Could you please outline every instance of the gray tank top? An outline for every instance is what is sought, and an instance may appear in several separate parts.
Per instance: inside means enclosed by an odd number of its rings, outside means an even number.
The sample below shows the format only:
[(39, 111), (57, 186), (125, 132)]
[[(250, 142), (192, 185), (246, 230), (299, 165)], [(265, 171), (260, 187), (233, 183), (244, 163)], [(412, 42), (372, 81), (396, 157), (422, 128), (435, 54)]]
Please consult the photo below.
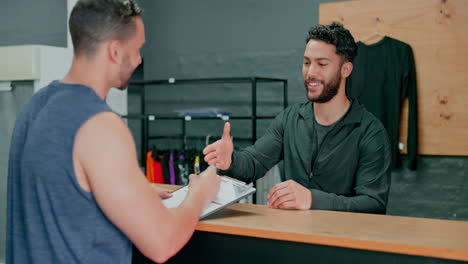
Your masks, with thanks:
[(48, 263), (130, 263), (132, 255), (132, 244), (121, 231), (103, 214), (92, 194), (82, 189), (78, 183), (74, 171), (72, 153), (75, 135), (81, 126), (89, 119), (98, 113), (112, 110), (91, 88), (85, 86), (65, 84), (55, 81), (34, 95), (19, 114), (12, 137), (9, 160), (8, 179), (6, 264)]

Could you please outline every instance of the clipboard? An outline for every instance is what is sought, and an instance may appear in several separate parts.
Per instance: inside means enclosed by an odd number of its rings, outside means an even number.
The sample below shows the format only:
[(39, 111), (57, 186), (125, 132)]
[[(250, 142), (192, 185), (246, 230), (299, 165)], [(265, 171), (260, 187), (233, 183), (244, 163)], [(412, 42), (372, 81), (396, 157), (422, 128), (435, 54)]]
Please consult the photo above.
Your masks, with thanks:
[[(241, 181), (225, 176), (221, 176), (221, 180), (220, 187), (219, 191), (214, 200), (204, 208), (199, 218), (202, 219), (244, 198), (254, 193), (255, 193), (256, 189), (252, 187)], [(168, 208), (174, 208), (179, 206), (184, 200), (188, 192), (188, 185), (187, 185), (172, 192), (172, 197), (162, 201), (164, 205)]]

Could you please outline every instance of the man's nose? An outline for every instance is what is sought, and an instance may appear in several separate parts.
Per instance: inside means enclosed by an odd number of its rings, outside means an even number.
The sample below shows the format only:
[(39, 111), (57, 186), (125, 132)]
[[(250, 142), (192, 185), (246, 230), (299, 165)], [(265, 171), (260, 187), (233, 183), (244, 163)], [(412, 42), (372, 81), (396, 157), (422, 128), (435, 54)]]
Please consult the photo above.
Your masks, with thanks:
[(317, 79), (317, 67), (313, 65), (310, 65), (307, 71), (306, 77), (308, 78), (306, 79)]

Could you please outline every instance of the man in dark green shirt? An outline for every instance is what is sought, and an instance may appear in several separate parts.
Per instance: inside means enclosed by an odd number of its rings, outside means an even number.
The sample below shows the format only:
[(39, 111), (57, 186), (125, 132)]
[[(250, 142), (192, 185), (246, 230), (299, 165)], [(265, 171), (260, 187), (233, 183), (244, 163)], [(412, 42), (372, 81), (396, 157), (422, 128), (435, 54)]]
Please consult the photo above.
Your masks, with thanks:
[(274, 186), (268, 194), (268, 205), (273, 208), (286, 209), (316, 209), (374, 213), (385, 213), (390, 183), (390, 165), (391, 161), (389, 139), (384, 127), (378, 119), (366, 110), (364, 106), (355, 100), (349, 100), (346, 95), (346, 78), (351, 74), (353, 67), (352, 62), (357, 53), (357, 46), (350, 32), (341, 25), (335, 24), (315, 26), (311, 29), (307, 38), (302, 70), (308, 102), (291, 106), (277, 116), (265, 134), (253, 145), (241, 151), (233, 151), (233, 144), (230, 135), (230, 123), (225, 124), (222, 139), (204, 148), (205, 160), (211, 165), (215, 165), (224, 174), (249, 182), (259, 179), (272, 167), (280, 161), (284, 161), (285, 170), (284, 181)]

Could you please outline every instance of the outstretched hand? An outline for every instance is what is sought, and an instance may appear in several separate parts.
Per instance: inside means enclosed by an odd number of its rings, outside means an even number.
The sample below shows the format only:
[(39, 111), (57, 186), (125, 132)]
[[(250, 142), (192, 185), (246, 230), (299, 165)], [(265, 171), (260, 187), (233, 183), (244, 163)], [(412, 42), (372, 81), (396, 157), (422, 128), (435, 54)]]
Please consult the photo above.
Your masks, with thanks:
[(215, 165), (218, 169), (225, 170), (229, 168), (232, 162), (233, 144), (230, 134), (230, 123), (226, 122), (224, 126), (223, 133), (221, 139), (209, 145), (202, 151), (205, 156), (205, 161), (210, 165)]

